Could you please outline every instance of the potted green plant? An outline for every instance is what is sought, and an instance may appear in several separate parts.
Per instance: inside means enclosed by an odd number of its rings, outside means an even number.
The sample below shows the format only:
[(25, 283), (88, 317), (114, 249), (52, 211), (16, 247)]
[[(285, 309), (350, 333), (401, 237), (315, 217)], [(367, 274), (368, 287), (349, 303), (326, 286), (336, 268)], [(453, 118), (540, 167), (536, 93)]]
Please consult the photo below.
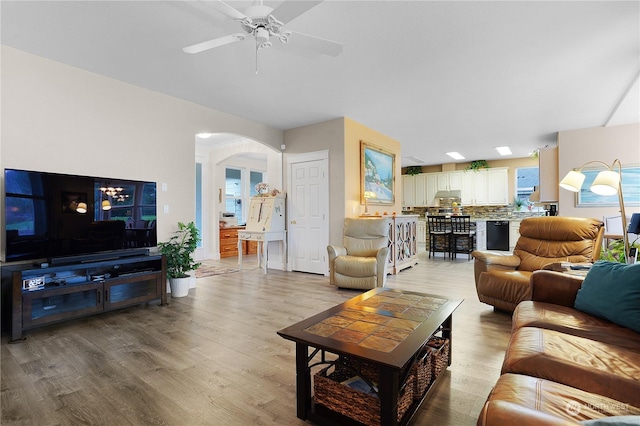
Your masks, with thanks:
[(470, 163), (465, 169), (465, 171), (467, 171), (472, 170), (477, 172), (479, 170), (483, 168), (487, 169), (490, 168), (489, 163), (485, 160), (475, 160)]
[(422, 167), (420, 166), (408, 166), (406, 169), (406, 174), (413, 176), (422, 173)]
[(178, 221), (178, 229), (170, 239), (166, 242), (160, 242), (158, 246), (161, 254), (165, 255), (167, 260), (167, 274), (170, 285), (172, 297), (183, 297), (188, 295), (189, 285), (191, 278), (188, 272), (194, 270), (200, 266), (200, 263), (195, 262), (193, 255), (200, 240), (199, 232), (193, 221), (187, 224)]
[(524, 200), (521, 199), (517, 197), (514, 197), (514, 207), (516, 211), (520, 211), (521, 210), (523, 205), (524, 205)]
[[(615, 240), (602, 250), (600, 256), (600, 260), (623, 263), (625, 262), (624, 251), (624, 242), (621, 238), (617, 240)], [(640, 251), (640, 243), (637, 239), (629, 244), (630, 248), (635, 247)]]

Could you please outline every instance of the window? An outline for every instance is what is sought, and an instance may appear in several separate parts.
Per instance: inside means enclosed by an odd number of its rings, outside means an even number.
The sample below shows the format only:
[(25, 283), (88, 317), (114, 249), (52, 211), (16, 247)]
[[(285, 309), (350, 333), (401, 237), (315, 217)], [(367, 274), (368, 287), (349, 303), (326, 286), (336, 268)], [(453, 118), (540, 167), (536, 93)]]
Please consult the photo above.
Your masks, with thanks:
[(225, 211), (228, 212), (235, 213), (238, 223), (244, 223), (242, 212), (242, 172), (238, 169), (226, 168), (225, 175)]
[(539, 167), (523, 167), (521, 168), (516, 168), (516, 197), (524, 201), (525, 205), (529, 202), (529, 197), (533, 192), (535, 187), (539, 185)]
[(248, 199), (256, 194), (255, 185), (265, 180), (265, 174), (260, 171), (249, 170), (229, 167), (225, 169), (225, 211), (235, 213), (238, 224), (243, 224), (246, 222), (245, 218), (246, 210), (249, 204)]

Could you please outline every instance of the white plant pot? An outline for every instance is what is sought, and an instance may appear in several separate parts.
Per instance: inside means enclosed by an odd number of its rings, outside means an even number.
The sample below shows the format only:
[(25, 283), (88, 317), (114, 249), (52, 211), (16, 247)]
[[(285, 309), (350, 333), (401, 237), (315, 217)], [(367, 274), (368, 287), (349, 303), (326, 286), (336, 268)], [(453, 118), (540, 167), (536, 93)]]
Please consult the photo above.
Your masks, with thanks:
[(189, 288), (190, 289), (196, 288), (196, 278), (195, 271), (192, 270), (186, 273), (189, 275), (190, 275), (190, 279)]
[(172, 298), (184, 297), (188, 295), (191, 278), (190, 276), (183, 278), (171, 278), (170, 280), (171, 294)]

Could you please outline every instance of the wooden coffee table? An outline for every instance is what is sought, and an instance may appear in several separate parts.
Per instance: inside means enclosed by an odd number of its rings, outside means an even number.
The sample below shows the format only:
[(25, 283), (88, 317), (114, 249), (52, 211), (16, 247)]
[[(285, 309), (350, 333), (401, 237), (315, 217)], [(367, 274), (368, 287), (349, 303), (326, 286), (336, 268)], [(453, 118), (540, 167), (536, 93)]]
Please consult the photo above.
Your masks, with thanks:
[(380, 400), (380, 419), (382, 425), (407, 424), (424, 399), (429, 394), (428, 390), (413, 404), (398, 423), (398, 394), (405, 384), (407, 374), (402, 374), (411, 363), (416, 361), (419, 354), (431, 337), (437, 334), (449, 340), (448, 366), (451, 360), (452, 330), (452, 314), (464, 300), (453, 300), (440, 296), (383, 288), (376, 288), (291, 326), (279, 331), (279, 335), (296, 343), (296, 376), (297, 416), (301, 419), (321, 423), (350, 424), (353, 420), (315, 404), (312, 395), (311, 369), (316, 366), (333, 362), (338, 357), (347, 357), (375, 366), (379, 373), (377, 394)]

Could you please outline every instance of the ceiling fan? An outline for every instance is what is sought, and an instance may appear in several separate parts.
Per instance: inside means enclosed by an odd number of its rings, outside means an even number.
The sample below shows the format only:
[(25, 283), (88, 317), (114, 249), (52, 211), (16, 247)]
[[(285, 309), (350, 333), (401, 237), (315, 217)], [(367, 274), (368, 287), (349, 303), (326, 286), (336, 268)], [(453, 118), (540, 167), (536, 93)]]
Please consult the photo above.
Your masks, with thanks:
[(183, 48), (184, 52), (193, 54), (244, 40), (252, 36), (256, 43), (256, 75), (258, 71), (257, 58), (258, 51), (272, 46), (271, 37), (277, 38), (281, 43), (286, 44), (290, 41), (294, 41), (296, 45), (313, 50), (319, 53), (336, 57), (343, 51), (343, 44), (310, 35), (292, 31), (284, 30), (284, 25), (323, 1), (284, 1), (276, 9), (263, 5), (262, 0), (257, 4), (248, 7), (242, 12), (229, 5), (221, 0), (217, 0), (208, 4), (223, 14), (240, 23), (243, 32), (229, 35), (196, 44)]

